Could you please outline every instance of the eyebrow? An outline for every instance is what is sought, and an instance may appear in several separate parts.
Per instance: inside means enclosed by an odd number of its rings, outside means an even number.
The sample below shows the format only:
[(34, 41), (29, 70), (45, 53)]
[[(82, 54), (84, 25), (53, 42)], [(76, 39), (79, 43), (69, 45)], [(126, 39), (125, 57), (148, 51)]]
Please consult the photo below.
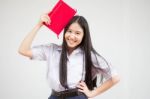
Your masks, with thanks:
[[(77, 32), (81, 32), (82, 34), (82, 30), (80, 31), (76, 30), (78, 31), (74, 31)], [(73, 30), (68, 28), (67, 32), (68, 30), (72, 30), (71, 31)]]
[(82, 33), (82, 31), (76, 31), (74, 32)]

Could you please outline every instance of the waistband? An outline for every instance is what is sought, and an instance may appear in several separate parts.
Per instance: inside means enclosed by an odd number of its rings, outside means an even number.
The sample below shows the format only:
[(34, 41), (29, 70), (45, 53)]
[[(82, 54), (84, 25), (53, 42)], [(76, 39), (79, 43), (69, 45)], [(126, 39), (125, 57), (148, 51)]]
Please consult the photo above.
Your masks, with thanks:
[(71, 97), (80, 95), (84, 95), (84, 93), (80, 92), (79, 92), (77, 88), (73, 89), (69, 89), (64, 91), (58, 92), (54, 90), (53, 89), (51, 95), (52, 95), (62, 98), (60, 99), (64, 99), (66, 97)]

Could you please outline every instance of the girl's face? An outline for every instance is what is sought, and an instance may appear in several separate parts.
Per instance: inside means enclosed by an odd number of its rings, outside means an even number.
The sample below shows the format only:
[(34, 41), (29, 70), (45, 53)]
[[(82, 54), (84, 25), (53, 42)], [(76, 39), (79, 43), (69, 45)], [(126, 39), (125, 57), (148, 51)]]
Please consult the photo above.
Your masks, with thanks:
[(82, 41), (84, 34), (83, 30), (77, 22), (73, 23), (72, 23), (68, 29), (65, 34), (65, 38), (68, 48), (73, 49), (77, 47)]

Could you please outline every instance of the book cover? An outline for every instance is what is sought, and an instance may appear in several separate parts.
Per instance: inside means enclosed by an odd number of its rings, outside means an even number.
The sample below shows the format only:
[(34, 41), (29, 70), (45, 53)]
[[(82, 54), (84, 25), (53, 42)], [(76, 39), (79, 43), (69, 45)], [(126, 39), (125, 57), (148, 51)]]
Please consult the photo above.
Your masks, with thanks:
[(46, 26), (59, 36), (59, 35), (64, 28), (71, 19), (75, 14), (77, 11), (64, 2), (65, 1), (59, 0), (53, 8), (51, 12), (48, 13), (49, 18), (50, 16), (51, 22), (49, 25), (45, 24), (44, 25)]

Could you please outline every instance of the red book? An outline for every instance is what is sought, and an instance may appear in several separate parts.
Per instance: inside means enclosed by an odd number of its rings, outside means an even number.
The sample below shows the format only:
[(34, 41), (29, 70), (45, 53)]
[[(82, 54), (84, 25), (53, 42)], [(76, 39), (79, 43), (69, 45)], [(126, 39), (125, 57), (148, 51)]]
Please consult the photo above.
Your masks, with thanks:
[(47, 15), (50, 17), (51, 21), (50, 25), (48, 25), (44, 23), (45, 27), (46, 26), (59, 36), (59, 35), (63, 29), (72, 18), (75, 14), (76, 12), (76, 10), (71, 7), (63, 1), (61, 0), (59, 0), (53, 8), (52, 11)]

